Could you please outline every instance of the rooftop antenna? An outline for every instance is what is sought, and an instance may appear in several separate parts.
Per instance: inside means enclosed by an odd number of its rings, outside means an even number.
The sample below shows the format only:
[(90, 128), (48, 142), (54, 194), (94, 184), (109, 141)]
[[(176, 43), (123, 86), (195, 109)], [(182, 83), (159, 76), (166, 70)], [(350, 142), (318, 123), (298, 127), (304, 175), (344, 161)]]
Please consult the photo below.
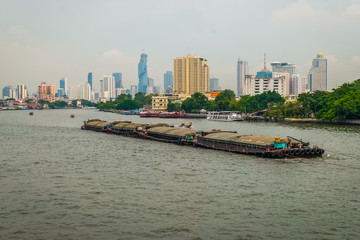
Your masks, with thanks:
[(268, 70), (266, 68), (266, 53), (264, 53), (264, 70)]

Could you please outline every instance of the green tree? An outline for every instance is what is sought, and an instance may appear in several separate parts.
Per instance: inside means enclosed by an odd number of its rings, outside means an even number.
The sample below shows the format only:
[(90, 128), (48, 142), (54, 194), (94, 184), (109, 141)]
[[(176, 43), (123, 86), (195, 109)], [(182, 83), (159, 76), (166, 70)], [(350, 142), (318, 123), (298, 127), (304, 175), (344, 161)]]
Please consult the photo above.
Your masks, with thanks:
[(143, 105), (144, 104), (145, 94), (146, 93), (140, 92), (139, 92), (135, 94), (134, 100), (139, 102), (139, 103)]
[(225, 90), (220, 93), (220, 94), (216, 96), (215, 100), (216, 102), (221, 101), (229, 101), (229, 102), (233, 100), (235, 100), (235, 95), (234, 91), (229, 89), (225, 89)]
[(167, 106), (167, 111), (171, 112), (178, 111), (176, 112), (181, 111), (182, 104), (180, 103), (175, 103), (169, 102)]

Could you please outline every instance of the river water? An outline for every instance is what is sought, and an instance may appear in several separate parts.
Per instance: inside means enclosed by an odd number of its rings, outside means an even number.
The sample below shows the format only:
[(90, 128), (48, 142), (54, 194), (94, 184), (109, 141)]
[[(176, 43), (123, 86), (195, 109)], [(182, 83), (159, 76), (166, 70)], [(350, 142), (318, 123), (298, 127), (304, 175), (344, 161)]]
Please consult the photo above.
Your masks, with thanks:
[[(0, 239), (360, 239), (360, 127), (352, 126), (308, 125), (290, 125), (274, 123), (216, 122), (203, 119), (144, 119), (137, 116), (127, 116), (90, 110), (43, 110), (34, 112), (34, 116), (30, 116), (28, 111), (0, 111)], [(146, 123), (155, 122), (165, 122), (177, 125), (191, 121), (194, 129), (209, 130), (213, 129), (232, 130), (248, 134), (284, 137), (289, 135), (305, 140), (326, 150), (324, 157), (310, 160), (264, 159), (251, 156), (131, 138), (115, 135), (80, 130), (81, 123), (89, 118), (99, 118), (109, 121), (123, 119)], [(75, 114), (75, 118), (70, 118), (70, 114)]]

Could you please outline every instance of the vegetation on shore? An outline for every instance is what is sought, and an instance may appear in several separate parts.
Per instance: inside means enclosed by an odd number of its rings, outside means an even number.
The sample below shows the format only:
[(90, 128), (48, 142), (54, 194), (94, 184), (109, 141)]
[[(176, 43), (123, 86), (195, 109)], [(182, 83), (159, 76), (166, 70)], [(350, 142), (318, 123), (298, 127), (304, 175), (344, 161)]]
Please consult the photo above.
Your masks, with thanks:
[[(191, 95), (191, 97), (186, 99), (181, 103), (174, 103), (170, 101), (168, 105), (168, 111), (179, 111), (183, 110), (188, 113), (198, 113), (203, 109), (210, 111), (238, 111), (244, 113), (252, 113), (261, 110), (268, 110), (264, 113), (264, 117), (270, 117), (274, 119), (295, 118), (315, 118), (329, 121), (351, 119), (360, 119), (360, 79), (350, 83), (346, 83), (331, 92), (319, 91), (312, 93), (301, 93), (296, 101), (287, 101), (277, 93), (272, 91), (253, 96), (245, 95), (236, 101), (235, 94), (232, 90), (227, 89), (222, 92), (213, 100), (208, 100), (204, 94), (198, 92)], [(97, 104), (100, 110), (110, 109), (125, 110), (139, 109), (146, 105), (151, 105), (152, 94), (146, 95), (143, 93), (137, 93), (132, 101), (131, 95), (121, 94), (114, 101), (110, 101)]]

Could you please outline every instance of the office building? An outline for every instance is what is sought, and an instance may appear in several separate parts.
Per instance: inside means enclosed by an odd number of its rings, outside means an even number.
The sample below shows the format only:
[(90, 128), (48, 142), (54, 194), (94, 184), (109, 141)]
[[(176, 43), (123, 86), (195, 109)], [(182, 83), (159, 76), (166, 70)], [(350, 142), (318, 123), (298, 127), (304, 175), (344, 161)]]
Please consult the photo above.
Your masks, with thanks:
[(4, 100), (8, 98), (12, 98), (17, 99), (17, 89), (12, 86), (13, 85), (9, 85), (4, 87), (2, 93), (2, 97)]
[(274, 91), (278, 93), (282, 96), (286, 96), (286, 90), (285, 92), (286, 86), (286, 76), (290, 76), (289, 75), (288, 73), (284, 74), (285, 73), (270, 72), (265, 69), (257, 73), (256, 76), (252, 75), (246, 75), (245, 78), (244, 91), (243, 95), (249, 95), (254, 96), (266, 92), (270, 91)]
[(26, 99), (27, 97), (27, 90), (24, 84), (20, 84), (18, 85), (17, 86), (17, 99)]
[(138, 91), (141, 92), (146, 93), (147, 88), (149, 85), (149, 80), (147, 74), (147, 54), (141, 54), (141, 57), (138, 66), (138, 79), (139, 77)]
[(313, 61), (312, 63), (312, 67), (309, 72), (308, 77), (308, 87), (311, 92), (317, 91), (318, 90), (323, 91), (327, 91), (327, 59), (325, 59), (323, 53), (319, 52), (316, 57)]
[(100, 80), (100, 97), (105, 99), (108, 100), (116, 98), (116, 94), (115, 81), (113, 76), (111, 75), (105, 75), (103, 80)]
[(122, 78), (122, 73), (120, 72), (116, 72), (118, 73), (113, 73), (112, 76), (114, 77), (115, 83), (115, 88), (125, 88), (123, 87)]
[(210, 92), (213, 91), (217, 90), (221, 90), (221, 87), (219, 85), (219, 79), (217, 78), (210, 78)]
[(130, 88), (130, 94), (132, 95), (133, 99), (138, 91), (138, 86), (136, 85), (131, 85)]
[(293, 85), (293, 90), (292, 94), (296, 96), (297, 96), (302, 93), (305, 93), (306, 91), (306, 78), (305, 76), (301, 76), (298, 74), (293, 74), (291, 77), (292, 87)]
[(91, 88), (92, 91), (93, 88), (93, 76), (92, 72), (89, 72), (88, 75), (88, 82)]
[(244, 60), (242, 60), (238, 59), (237, 66), (237, 97), (239, 97), (243, 95), (244, 91), (245, 76), (249, 74), (248, 61)]
[(152, 78), (148, 78), (148, 86), (152, 88), (154, 87), (154, 79)]
[(65, 78), (61, 78), (60, 81), (60, 89), (63, 89), (64, 91), (64, 95), (66, 95), (67, 97), (68, 93), (68, 88), (67, 77), (63, 77)]
[(79, 99), (83, 99), (91, 101), (92, 99), (92, 94), (91, 85), (87, 82), (86, 82), (79, 85), (74, 85), (70, 86), (69, 91), (69, 99), (75, 100)]
[(291, 64), (283, 62), (284, 63), (278, 62), (272, 62), (271, 64), (272, 68), (272, 72), (284, 72), (284, 71), (289, 73), (290, 75), (290, 76), (296, 73), (296, 66), (295, 64)]
[(40, 99), (45, 101), (54, 102), (55, 100), (55, 86), (54, 84), (46, 85), (46, 83), (44, 82), (39, 86), (38, 87), (38, 97), (39, 101)]
[(209, 78), (210, 73), (209, 68), (207, 64), (207, 60), (204, 58), (198, 56), (194, 56), (188, 55), (189, 56), (174, 58), (173, 63), (173, 89), (174, 93), (180, 93), (190, 95), (196, 92), (204, 93), (208, 93), (210, 89)]
[(173, 72), (171, 71), (166, 71), (168, 72), (164, 73), (164, 89), (166, 89), (170, 86), (172, 89), (173, 87)]

